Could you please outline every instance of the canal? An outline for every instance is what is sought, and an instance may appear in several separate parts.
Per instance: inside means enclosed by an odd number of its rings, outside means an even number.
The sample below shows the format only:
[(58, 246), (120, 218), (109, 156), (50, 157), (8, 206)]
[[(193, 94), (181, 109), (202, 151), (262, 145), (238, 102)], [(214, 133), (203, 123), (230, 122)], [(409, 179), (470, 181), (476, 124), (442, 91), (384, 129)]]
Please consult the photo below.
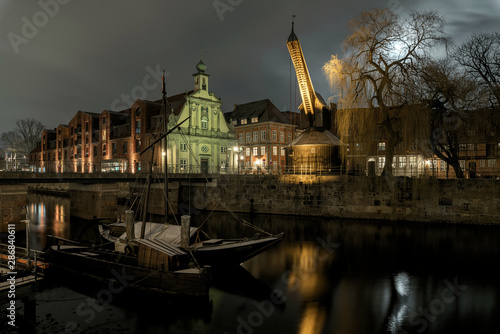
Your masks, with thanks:
[[(48, 284), (34, 294), (36, 302), (35, 333), (247, 333), (296, 333), (305, 334), (330, 333), (500, 333), (500, 276), (497, 269), (500, 257), (500, 226), (382, 222), (255, 215), (254, 224), (272, 233), (286, 232), (285, 240), (276, 247), (244, 263), (241, 269), (218, 276), (210, 290), (210, 303), (195, 304), (162, 296), (144, 296), (121, 292), (104, 301), (97, 297), (103, 287), (86, 280), (66, 279)], [(30, 244), (33, 249), (44, 249), (47, 234), (70, 239), (96, 237), (87, 222), (71, 218), (69, 199), (43, 195), (29, 194), (29, 208), (31, 222)], [(212, 237), (250, 236), (255, 232), (244, 227), (228, 214), (195, 212), (191, 213), (194, 226), (206, 221), (202, 228)], [(18, 311), (20, 319), (25, 311), (20, 302)], [(0, 313), (5, 314), (6, 303)]]

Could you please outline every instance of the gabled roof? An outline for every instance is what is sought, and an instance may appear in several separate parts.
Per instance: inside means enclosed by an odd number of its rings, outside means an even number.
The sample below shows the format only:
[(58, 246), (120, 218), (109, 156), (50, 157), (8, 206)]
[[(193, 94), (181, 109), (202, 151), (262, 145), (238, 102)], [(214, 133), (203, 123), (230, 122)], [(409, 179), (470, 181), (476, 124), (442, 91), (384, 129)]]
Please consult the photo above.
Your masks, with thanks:
[(345, 145), (340, 141), (340, 139), (335, 136), (327, 130), (323, 129), (319, 129), (312, 127), (310, 127), (297, 137), (294, 140), (289, 146), (312, 145), (322, 145), (341, 146)]
[(231, 118), (234, 120), (246, 119), (254, 117), (258, 117), (259, 122), (271, 121), (280, 123), (289, 124), (289, 122), (274, 104), (268, 99), (263, 99), (265, 100), (256, 101), (244, 104), (236, 105), (235, 108), (231, 114)]

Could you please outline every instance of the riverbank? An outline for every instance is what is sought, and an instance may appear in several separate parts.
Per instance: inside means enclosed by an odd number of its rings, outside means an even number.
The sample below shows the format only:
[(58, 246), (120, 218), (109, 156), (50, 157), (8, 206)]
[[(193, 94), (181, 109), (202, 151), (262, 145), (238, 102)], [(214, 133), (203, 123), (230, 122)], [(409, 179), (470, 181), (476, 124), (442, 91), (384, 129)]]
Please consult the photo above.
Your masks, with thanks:
[(220, 211), (229, 210), (237, 212), (244, 212), (336, 218), (370, 219), (398, 221), (500, 224), (500, 181), (489, 179), (437, 179), (369, 177), (298, 175), (222, 175), (211, 183), (186, 186), (181, 186), (179, 202), (200, 209)]

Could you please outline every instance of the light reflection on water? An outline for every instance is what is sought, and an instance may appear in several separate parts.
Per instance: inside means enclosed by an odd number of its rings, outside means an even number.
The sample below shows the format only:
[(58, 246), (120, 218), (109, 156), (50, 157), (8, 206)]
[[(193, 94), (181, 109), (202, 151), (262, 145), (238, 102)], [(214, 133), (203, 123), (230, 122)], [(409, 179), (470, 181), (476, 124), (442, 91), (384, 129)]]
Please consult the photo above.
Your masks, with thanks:
[[(246, 262), (243, 266), (247, 271), (227, 274), (210, 292), (213, 308), (205, 311), (203, 319), (189, 312), (173, 313), (163, 312), (161, 317), (152, 319), (147, 315), (151, 308), (133, 308), (125, 302), (105, 310), (91, 324), (81, 323), (83, 329), (90, 330), (97, 328), (116, 330), (116, 324), (121, 322), (151, 333), (170, 331), (178, 333), (294, 333), (305, 334), (328, 333), (421, 333), (462, 333), (497, 332), (500, 328), (496, 319), (500, 319), (500, 299), (499, 276), (495, 271), (500, 252), (500, 228), (491, 226), (408, 224), (284, 217), (280, 216), (257, 216), (252, 222), (271, 233), (286, 232), (286, 238), (281, 244)], [(78, 237), (85, 226), (80, 222), (69, 221), (69, 199), (30, 194), (30, 213), (32, 217), (32, 243), (39, 249), (43, 248), (45, 234), (51, 234), (69, 239)], [(209, 235), (218, 237), (253, 236), (254, 232), (239, 225), (228, 215), (214, 213), (212, 219), (203, 228)], [(269, 304), (274, 292), (283, 295), (282, 303)], [(204, 215), (193, 216), (193, 226), (204, 220)], [(66, 321), (79, 321), (78, 315), (73, 312), (73, 318)], [(91, 289), (90, 298), (95, 298), (97, 291)], [(79, 307), (76, 301), (72, 308)], [(117, 312), (116, 308), (127, 311)]]

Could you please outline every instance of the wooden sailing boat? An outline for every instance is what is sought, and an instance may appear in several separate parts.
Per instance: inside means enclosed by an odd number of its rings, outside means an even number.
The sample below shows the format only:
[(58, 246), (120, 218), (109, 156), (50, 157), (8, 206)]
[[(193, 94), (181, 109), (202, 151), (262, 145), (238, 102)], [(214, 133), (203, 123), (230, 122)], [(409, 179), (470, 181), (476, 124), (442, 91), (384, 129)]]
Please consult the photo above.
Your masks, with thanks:
[[(103, 280), (118, 280), (122, 285), (144, 289), (164, 292), (175, 295), (208, 297), (208, 292), (210, 283), (208, 270), (199, 266), (190, 253), (166, 240), (152, 238), (150, 234), (146, 239), (146, 210), (152, 171), (152, 161), (147, 180), (148, 190), (144, 204), (143, 223), (134, 224), (134, 211), (126, 211), (127, 229), (125, 238), (121, 240), (124, 250), (129, 250), (128, 254), (70, 240), (49, 236), (53, 243), (50, 248), (49, 258), (52, 266), (60, 269), (93, 277)], [(180, 124), (164, 134), (145, 150), (152, 148), (152, 160), (154, 155), (155, 144), (177, 128)], [(140, 237), (135, 239), (136, 227), (139, 227)]]
[[(164, 174), (165, 210), (164, 223), (146, 222), (146, 210), (149, 197), (149, 185), (152, 180), (148, 177), (144, 200), (145, 204), (141, 222), (136, 222), (133, 226), (129, 226), (129, 231), (131, 228), (136, 236), (140, 233), (140, 240), (158, 240), (179, 248), (190, 254), (198, 265), (225, 266), (231, 266), (238, 265), (259, 254), (282, 241), (284, 237), (284, 233), (273, 235), (242, 219), (237, 219), (244, 225), (255, 229), (259, 232), (252, 238), (226, 239), (211, 239), (198, 228), (190, 226), (190, 216), (183, 216), (181, 226), (168, 223), (168, 174), (167, 153), (163, 157)], [(108, 224), (106, 229), (103, 224), (99, 225), (100, 233), (106, 240), (115, 243), (115, 249), (124, 252), (135, 252), (127, 243), (131, 243), (123, 230), (126, 224), (120, 221), (119, 223)], [(141, 152), (140, 155), (151, 149), (154, 157), (154, 147), (161, 139), (166, 152), (168, 135), (191, 117), (185, 119), (170, 130), (166, 131), (167, 127), (167, 105), (171, 109), (166, 96), (164, 79), (162, 79), (162, 113), (164, 134)], [(113, 229), (120, 231), (117, 235), (113, 235)], [(151, 162), (149, 175), (151, 175)], [(261, 236), (261, 232), (267, 236)]]

